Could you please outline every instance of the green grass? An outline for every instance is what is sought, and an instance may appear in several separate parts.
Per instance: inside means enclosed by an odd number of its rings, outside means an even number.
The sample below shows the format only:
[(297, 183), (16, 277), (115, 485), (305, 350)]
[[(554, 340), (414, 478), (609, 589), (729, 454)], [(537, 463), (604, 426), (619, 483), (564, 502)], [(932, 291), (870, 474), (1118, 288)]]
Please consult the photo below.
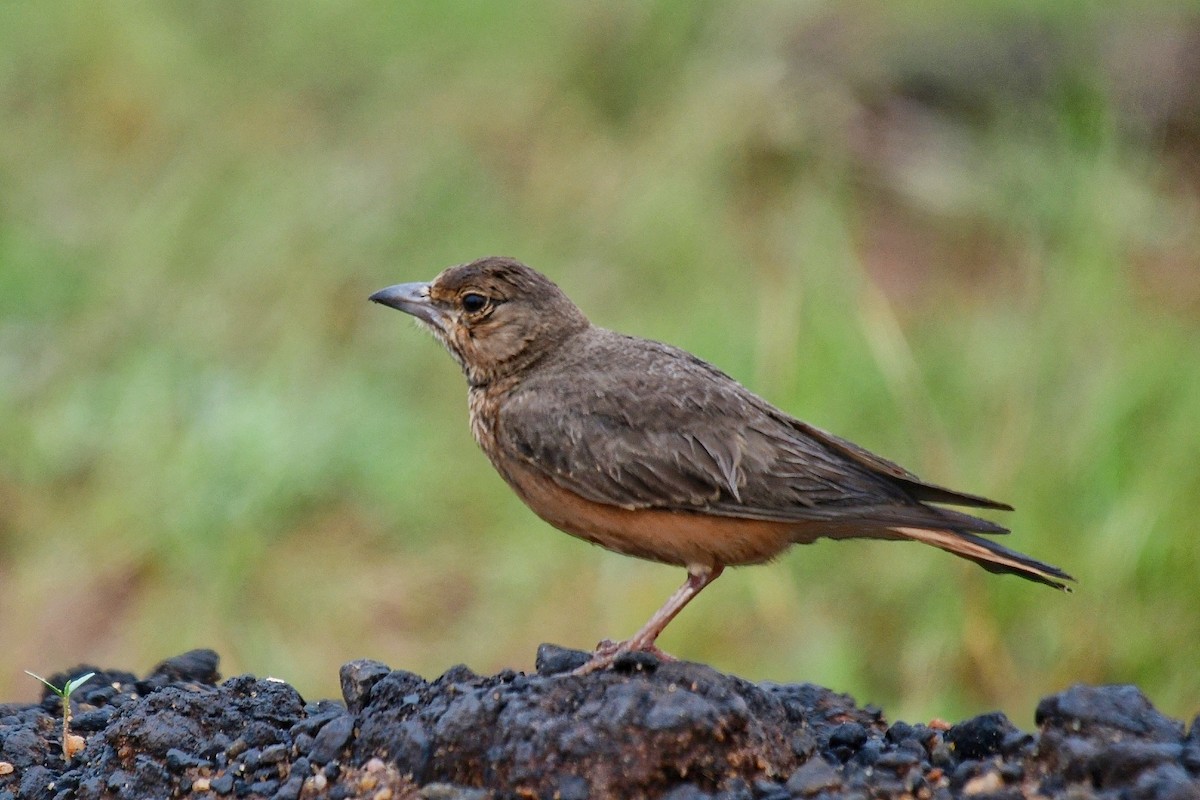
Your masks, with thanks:
[[(1095, 42), (1125, 42), (1119, 22), (1148, 19), (1134, 6), (1063, 13), (1021, 3), (865, 18), (809, 5), (448, 3), (431, 6), (163, 2), (138, 6), (8, 3), (0, 11), (0, 674), (0, 697), (32, 695), (23, 669), (56, 670), (80, 661), (141, 670), (185, 647), (217, 647), (225, 670), (285, 677), (309, 697), (336, 696), (338, 665), (365, 656), (432, 676), (455, 663), (529, 669), (539, 641), (583, 647), (632, 632), (683, 578), (682, 570), (636, 562), (580, 544), (536, 521), (493, 473), (467, 432), (464, 385), (449, 357), (399, 315), (366, 304), (370, 291), (488, 253), (516, 255), (551, 274), (598, 324), (677, 343), (712, 361), (785, 409), (902, 462), (928, 479), (1013, 502), (1011, 545), (1070, 570), (1081, 581), (1073, 597), (987, 573), (934, 550), (887, 543), (823, 543), (721, 578), (663, 636), (667, 650), (757, 679), (822, 682), (913, 721), (1003, 709), (1027, 727), (1036, 698), (1075, 682), (1137, 682), (1164, 711), (1186, 718), (1197, 712), (1200, 651), (1200, 554), (1192, 528), (1200, 493), (1200, 284), (1197, 193), (1173, 152), (1131, 115)], [(929, 84), (940, 92), (917, 116), (894, 98)], [(1161, 6), (1149, 21), (1173, 31), (1187, 9)], [(1030, 78), (1018, 44), (1046, 56)]]

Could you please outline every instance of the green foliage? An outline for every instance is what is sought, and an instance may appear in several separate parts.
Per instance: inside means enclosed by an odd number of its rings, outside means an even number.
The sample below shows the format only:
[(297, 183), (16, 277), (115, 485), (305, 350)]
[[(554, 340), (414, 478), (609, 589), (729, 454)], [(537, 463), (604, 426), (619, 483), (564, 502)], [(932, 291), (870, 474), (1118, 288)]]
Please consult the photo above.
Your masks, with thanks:
[(1013, 502), (1011, 544), (1079, 577), (1073, 597), (987, 573), (930, 549), (886, 543), (824, 543), (796, 550), (774, 565), (728, 572), (666, 631), (665, 649), (758, 679), (822, 682), (913, 720), (1004, 709), (1025, 726), (1035, 698), (1075, 681), (1136, 682), (1168, 713), (1194, 714), (1200, 646), (1199, 554), (1190, 526), (1200, 495), (1200, 282), (1194, 140), (1162, 133), (1200, 129), (1151, 72), (1158, 110), (1142, 108), (1141, 64), (1184, 31), (1184, 10), (998, 3), (863, 15), (836, 5), (719, 3), (504, 4), (152, 3), (134, 7), (49, 1), (0, 7), (0, 554), (0, 688), (13, 692), (19, 663), (86, 660), (135, 669), (192, 646), (217, 647), (229, 673), (280, 674), (311, 696), (335, 695), (338, 664), (365, 656), (432, 675), (461, 660), (480, 670), (530, 666), (539, 641), (584, 647), (633, 632), (683, 577), (682, 571), (632, 561), (576, 543), (536, 520), (500, 482), (468, 436), (463, 383), (449, 358), (401, 317), (366, 304), (370, 291), (485, 254), (515, 255), (552, 275), (598, 324), (677, 343), (714, 362), (786, 410), (900, 461), (930, 480)]
[(66, 681), (61, 688), (54, 685), (40, 676), (27, 670), (24, 672), (42, 683), (49, 688), (51, 692), (67, 703), (74, 691), (93, 677), (96, 673), (90, 672), (76, 678)]
[(95, 672), (89, 672), (75, 678), (65, 681), (62, 687), (57, 687), (42, 677), (26, 669), (25, 673), (36, 679), (46, 686), (53, 694), (60, 698), (62, 710), (62, 752), (64, 760), (69, 762), (74, 752), (70, 731), (71, 713), (70, 699), (75, 690), (84, 684), (94, 676)]

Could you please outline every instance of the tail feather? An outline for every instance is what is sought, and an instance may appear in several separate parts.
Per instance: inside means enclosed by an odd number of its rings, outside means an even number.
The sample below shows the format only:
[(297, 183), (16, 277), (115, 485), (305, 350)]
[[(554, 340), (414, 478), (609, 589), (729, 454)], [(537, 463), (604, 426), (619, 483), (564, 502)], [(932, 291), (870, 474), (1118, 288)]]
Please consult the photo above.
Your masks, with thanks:
[(1073, 577), (1056, 567), (1037, 560), (973, 534), (949, 530), (908, 527), (896, 527), (892, 529), (907, 538), (927, 543), (975, 563), (993, 573), (1012, 574), (1065, 591), (1072, 591), (1065, 581), (1075, 581)]
[(944, 487), (914, 479), (896, 478), (895, 482), (901, 485), (915, 498), (923, 502), (946, 503), (952, 505), (1012, 511), (1013, 507), (1006, 503), (989, 499), (981, 496), (948, 489)]

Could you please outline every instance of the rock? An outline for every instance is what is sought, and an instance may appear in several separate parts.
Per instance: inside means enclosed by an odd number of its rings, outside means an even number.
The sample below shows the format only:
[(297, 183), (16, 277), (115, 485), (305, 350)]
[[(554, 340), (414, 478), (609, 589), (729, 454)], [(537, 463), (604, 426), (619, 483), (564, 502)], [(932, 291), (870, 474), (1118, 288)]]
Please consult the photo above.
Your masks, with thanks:
[(945, 740), (961, 758), (972, 759), (982, 759), (1000, 753), (1006, 737), (1017, 730), (1003, 713), (995, 712), (979, 716), (954, 726), (945, 735)]
[(222, 679), (217, 670), (219, 663), (219, 655), (211, 649), (196, 649), (166, 660), (158, 664), (149, 674), (148, 679), (163, 678), (172, 683), (195, 683), (214, 686)]
[(544, 677), (569, 672), (585, 664), (590, 658), (590, 654), (582, 651), (569, 649), (552, 644), (544, 643), (538, 647), (535, 662), (535, 667), (538, 674)]
[(391, 672), (390, 668), (380, 662), (363, 659), (346, 663), (339, 671), (340, 684), (344, 700), (351, 713), (357, 713), (362, 707), (374, 686)]
[(338, 758), (353, 733), (356, 719), (353, 715), (342, 715), (331, 720), (322, 727), (315, 737), (314, 744), (307, 756), (313, 764), (324, 765)]
[(431, 783), (419, 789), (418, 796), (423, 800), (489, 800), (489, 793), (480, 789), (470, 788), (441, 783)]
[(55, 775), (51, 770), (43, 766), (38, 765), (25, 770), (19, 782), (16, 795), (19, 800), (48, 800), (53, 797), (53, 786)]
[(1183, 765), (1185, 748), (1182, 724), (1158, 713), (1141, 692), (1133, 686), (1107, 686), (1093, 687), (1077, 685), (1062, 693), (1045, 698), (1039, 703), (1035, 718), (1042, 729), (1036, 759), (1045, 771), (1055, 773), (1070, 782), (1089, 784), (1099, 790), (1116, 790), (1137, 785), (1144, 774), (1165, 765)]
[(812, 797), (826, 790), (835, 789), (841, 786), (842, 780), (838, 771), (828, 762), (819, 756), (814, 756), (794, 771), (788, 779), (786, 785), (787, 790), (794, 795), (804, 797)]
[(1092, 738), (1120, 739), (1130, 736), (1157, 741), (1179, 742), (1183, 737), (1183, 724), (1158, 713), (1138, 688), (1129, 685), (1095, 686), (1076, 685), (1066, 691), (1043, 699), (1036, 708), (1035, 721), (1042, 729), (1070, 730), (1074, 732), (1087, 731)]
[(1023, 796), (1181, 800), (1200, 796), (1200, 733), (1162, 715), (1133, 687), (1074, 687), (1039, 704), (1037, 733), (1020, 731), (1001, 713), (986, 714), (955, 725), (887, 724), (881, 712), (818, 686), (748, 682), (702, 665), (632, 657), (617, 668), (579, 677), (567, 674), (590, 655), (545, 644), (539, 651), (539, 671), (528, 675), (508, 670), (486, 677), (458, 665), (433, 681), (371, 661), (351, 662), (340, 672), (347, 708), (333, 701), (306, 702), (287, 684), (242, 675), (215, 684), (216, 656), (200, 650), (164, 662), (142, 681), (126, 673), (96, 670), (106, 682), (86, 693), (97, 705), (76, 715), (77, 728), (88, 732), (87, 748), (66, 765), (61, 758), (61, 721), (56, 703), (0, 706), (0, 800), (140, 800), (147, 797), (346, 798), (354, 797), (477, 800), (494, 797), (666, 797), (672, 800), (791, 800), (795, 798), (1015, 798)]
[[(418, 783), (437, 781), (463, 785), (515, 786), (528, 793), (552, 793), (562, 776), (576, 776), (588, 782), (592, 795), (663, 792), (670, 774), (684, 775), (699, 786), (715, 790), (724, 779), (770, 769), (786, 775), (797, 763), (783, 730), (787, 717), (780, 703), (765, 691), (701, 666), (677, 662), (662, 665), (653, 672), (598, 672), (581, 679), (569, 676), (532, 677), (520, 689), (475, 675), (469, 682), (455, 681), (455, 692), (428, 697), (423, 704), (399, 703), (376, 691), (364, 712), (355, 758), (379, 751), (394, 754), (403, 770), (411, 770)], [(754, 714), (744, 695), (753, 695)]]
[(855, 722), (839, 724), (831, 731), (828, 739), (827, 748), (839, 761), (843, 762), (847, 761), (866, 743), (868, 736), (867, 730), (862, 724)]
[(1195, 777), (1200, 777), (1200, 714), (1194, 718), (1184, 743), (1181, 758), (1182, 765)]

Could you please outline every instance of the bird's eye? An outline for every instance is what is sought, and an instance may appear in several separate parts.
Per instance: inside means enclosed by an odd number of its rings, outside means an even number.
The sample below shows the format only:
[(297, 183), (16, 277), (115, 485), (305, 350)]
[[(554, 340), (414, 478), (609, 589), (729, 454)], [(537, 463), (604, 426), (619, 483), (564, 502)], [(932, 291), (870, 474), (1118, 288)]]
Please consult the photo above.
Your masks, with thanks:
[(482, 294), (473, 292), (465, 293), (461, 298), (461, 303), (464, 310), (468, 313), (476, 313), (482, 310), (487, 304), (488, 300), (486, 296)]

